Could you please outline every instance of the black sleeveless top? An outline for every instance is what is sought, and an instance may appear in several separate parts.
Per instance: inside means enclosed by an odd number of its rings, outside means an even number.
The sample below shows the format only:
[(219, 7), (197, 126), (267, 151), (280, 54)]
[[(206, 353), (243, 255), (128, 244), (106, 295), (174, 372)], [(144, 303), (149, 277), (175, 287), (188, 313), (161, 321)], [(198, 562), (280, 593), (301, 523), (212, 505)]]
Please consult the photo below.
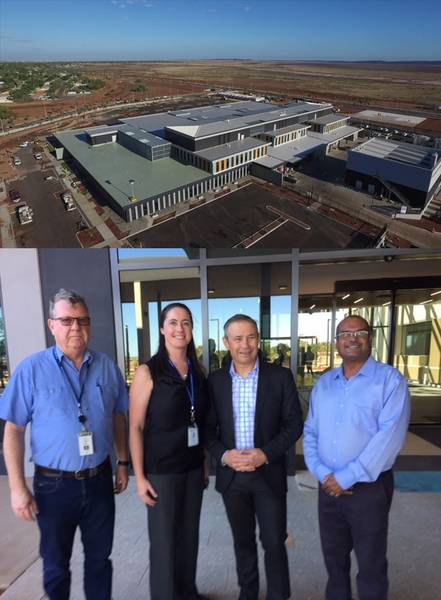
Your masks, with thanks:
[(207, 405), (207, 399), (206, 380), (192, 368), (196, 419), (199, 432), (199, 445), (188, 448), (188, 428), (190, 424), (190, 397), (186, 389), (190, 382), (184, 381), (172, 365), (167, 364), (164, 372), (159, 371), (159, 358), (155, 355), (147, 363), (151, 373), (154, 384), (147, 411), (144, 432), (144, 474), (163, 474), (184, 473), (202, 466), (204, 458), (203, 447), (203, 435)]

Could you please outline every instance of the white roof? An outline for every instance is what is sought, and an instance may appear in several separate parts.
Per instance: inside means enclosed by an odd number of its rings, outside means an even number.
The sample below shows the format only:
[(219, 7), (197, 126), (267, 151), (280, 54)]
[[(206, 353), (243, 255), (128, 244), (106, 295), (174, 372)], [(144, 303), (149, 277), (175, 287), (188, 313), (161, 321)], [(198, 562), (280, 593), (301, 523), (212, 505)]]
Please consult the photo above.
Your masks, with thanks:
[(356, 148), (352, 149), (351, 152), (365, 154), (373, 157), (380, 158), (389, 159), (397, 162), (404, 163), (428, 169), (432, 169), (432, 156), (439, 153), (435, 149), (414, 144), (391, 141), (383, 138), (373, 137)]

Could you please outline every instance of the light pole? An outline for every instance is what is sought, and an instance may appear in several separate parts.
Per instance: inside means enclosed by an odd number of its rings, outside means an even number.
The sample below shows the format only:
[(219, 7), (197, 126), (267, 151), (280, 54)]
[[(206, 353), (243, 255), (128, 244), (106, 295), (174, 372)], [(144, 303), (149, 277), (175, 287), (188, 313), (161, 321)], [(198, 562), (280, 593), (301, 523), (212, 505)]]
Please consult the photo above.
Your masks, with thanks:
[(137, 200), (136, 199), (134, 188), (135, 181), (133, 179), (129, 179), (129, 183), (131, 186), (131, 195), (130, 199), (132, 202)]

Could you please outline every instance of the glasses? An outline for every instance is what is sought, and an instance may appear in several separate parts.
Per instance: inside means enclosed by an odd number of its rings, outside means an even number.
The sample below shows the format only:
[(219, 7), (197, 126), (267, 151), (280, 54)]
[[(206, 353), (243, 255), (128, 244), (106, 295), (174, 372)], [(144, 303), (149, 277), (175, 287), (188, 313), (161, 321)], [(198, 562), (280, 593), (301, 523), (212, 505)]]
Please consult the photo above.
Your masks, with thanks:
[(355, 331), (343, 331), (336, 334), (336, 338), (337, 340), (353, 338), (367, 339), (370, 335), (370, 332), (366, 330), (359, 330)]
[(76, 321), (79, 327), (85, 327), (90, 326), (90, 317), (86, 316), (88, 317), (59, 317), (51, 319), (59, 321), (62, 326), (71, 327), (74, 323)]

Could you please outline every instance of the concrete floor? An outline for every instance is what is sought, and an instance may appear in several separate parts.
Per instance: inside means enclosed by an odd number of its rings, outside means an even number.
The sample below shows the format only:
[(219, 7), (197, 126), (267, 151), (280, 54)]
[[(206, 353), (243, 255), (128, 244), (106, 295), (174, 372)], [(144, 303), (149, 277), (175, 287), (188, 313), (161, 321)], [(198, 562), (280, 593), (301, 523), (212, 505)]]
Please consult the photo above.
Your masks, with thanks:
[[(395, 493), (390, 522), (389, 565), (391, 587), (389, 600), (438, 600), (441, 596), (441, 570), (438, 565), (441, 552), (441, 538), (439, 534), (439, 517), (441, 505), (441, 493)], [(322, 600), (326, 576), (320, 548), (316, 515), (316, 491), (297, 484), (296, 478), (290, 476), (288, 499), (288, 527), (294, 538), (294, 546), (288, 548), (292, 587), (292, 597), (301, 600)], [(149, 575), (146, 512), (136, 495), (133, 477), (131, 479), (129, 490), (117, 499), (116, 533), (113, 556), (114, 572), (114, 600), (145, 600), (149, 599), (148, 580)], [(202, 514), (198, 574), (199, 592), (209, 595), (212, 600), (228, 600), (238, 597), (232, 540), (220, 496), (214, 489), (214, 481), (211, 477), (210, 486), (205, 495)], [(29, 566), (23, 572), (2, 595), (2, 600), (41, 600), (44, 596), (41, 585), (41, 563), (37, 555), (37, 538), (35, 525), (18, 524), (12, 536), (5, 537), (4, 505), (2, 505), (1, 555), (20, 556), (26, 547), (26, 559)], [(81, 544), (76, 540), (72, 564), (73, 578), (71, 600), (82, 600), (82, 557)], [(298, 474), (299, 482), (308, 485), (312, 483), (307, 474)], [(3, 498), (7, 496), (5, 492), (6, 478), (0, 480)], [(262, 576), (262, 599), (265, 585)]]

